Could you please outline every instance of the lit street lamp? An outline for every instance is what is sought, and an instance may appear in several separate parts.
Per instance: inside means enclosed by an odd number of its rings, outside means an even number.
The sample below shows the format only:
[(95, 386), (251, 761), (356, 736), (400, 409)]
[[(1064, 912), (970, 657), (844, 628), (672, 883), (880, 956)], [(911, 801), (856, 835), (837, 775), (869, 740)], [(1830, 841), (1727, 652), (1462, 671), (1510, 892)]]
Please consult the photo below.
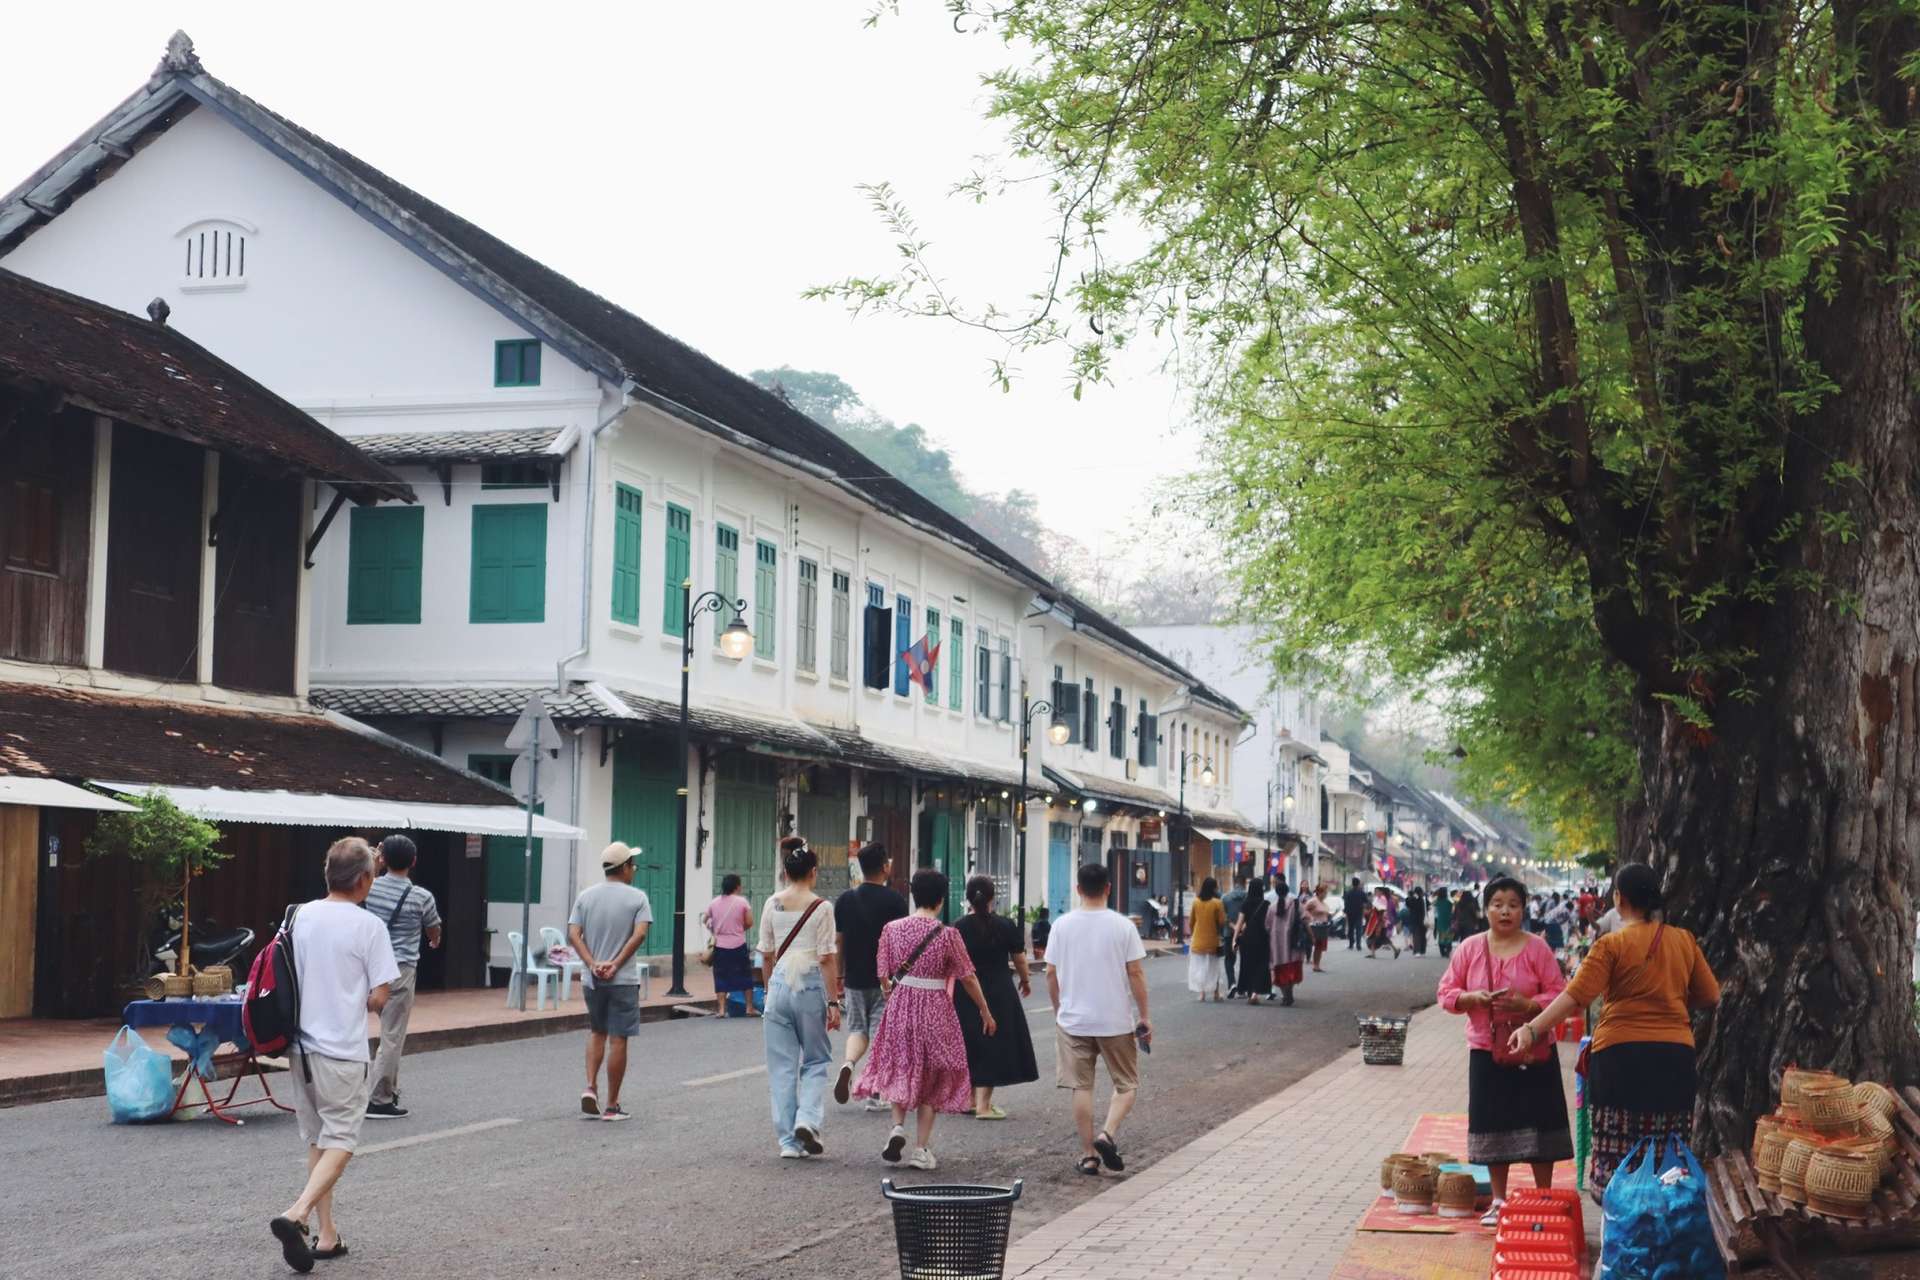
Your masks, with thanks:
[(1190, 877), (1190, 855), (1191, 837), (1184, 795), (1188, 762), (1195, 761), (1201, 762), (1200, 782), (1211, 787), (1215, 781), (1215, 774), (1210, 761), (1197, 751), (1181, 754), (1179, 762), (1179, 822), (1181, 837), (1179, 855), (1180, 861), (1189, 863), (1189, 868), (1174, 867), (1173, 921), (1169, 923), (1176, 929), (1184, 930), (1184, 916), (1180, 906), (1186, 880)]
[[(1050, 702), (1043, 700), (1037, 703), (1031, 702), (1024, 677), (1021, 686), (1022, 715), (1020, 752), (1021, 760), (1021, 777), (1017, 810), (1017, 917), (1024, 929), (1026, 920), (1027, 810), (1029, 768), (1029, 750), (1033, 717), (1044, 713), (1052, 716), (1048, 730), (1048, 740), (1058, 747), (1068, 741), (1071, 729), (1058, 715)], [(1047, 801), (1050, 806), (1053, 799), (1049, 794)]]
[(688, 996), (685, 984), (686, 876), (685, 846), (687, 841), (689, 794), (684, 770), (690, 749), (689, 679), (694, 640), (694, 620), (705, 613), (731, 609), (734, 616), (719, 635), (719, 646), (724, 656), (737, 661), (746, 658), (753, 648), (753, 636), (742, 616), (747, 603), (744, 598), (731, 602), (715, 590), (693, 597), (691, 578), (682, 583), (683, 619), (681, 638), (682, 661), (678, 734), (680, 785), (677, 792), (675, 872), (674, 877), (675, 895), (672, 936), (672, 980), (667, 995)]

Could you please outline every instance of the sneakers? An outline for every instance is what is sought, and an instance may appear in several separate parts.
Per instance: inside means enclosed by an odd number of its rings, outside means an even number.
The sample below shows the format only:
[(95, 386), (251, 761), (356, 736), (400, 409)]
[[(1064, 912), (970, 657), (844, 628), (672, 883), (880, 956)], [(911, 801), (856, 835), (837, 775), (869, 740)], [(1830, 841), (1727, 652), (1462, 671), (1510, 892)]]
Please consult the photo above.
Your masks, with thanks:
[(585, 1117), (590, 1119), (597, 1118), (601, 1113), (596, 1091), (589, 1087), (580, 1095), (580, 1110)]
[(937, 1169), (937, 1161), (929, 1148), (919, 1147), (914, 1150), (908, 1162), (912, 1168), (925, 1171), (931, 1171)]
[(865, 1101), (863, 1110), (869, 1113), (878, 1112), (889, 1112), (892, 1106), (884, 1100), (875, 1096), (870, 1096)]
[(617, 1103), (604, 1108), (599, 1117), (604, 1122), (620, 1122), (630, 1120), (632, 1115)]
[(898, 1163), (908, 1140), (903, 1126), (895, 1125), (892, 1129), (888, 1140), (881, 1154), (883, 1159), (890, 1163)]
[(811, 1127), (803, 1124), (796, 1127), (793, 1133), (793, 1140), (809, 1155), (819, 1155), (823, 1153), (824, 1149), (817, 1132)]
[(366, 1114), (369, 1118), (382, 1119), (393, 1119), (404, 1118), (410, 1114), (409, 1110), (400, 1106), (396, 1103), (370, 1103), (366, 1110)]
[(1480, 1220), (1481, 1225), (1487, 1227), (1498, 1227), (1500, 1215), (1505, 1206), (1505, 1201), (1501, 1199), (1494, 1199), (1487, 1213)]
[(803, 1159), (806, 1154), (799, 1147), (784, 1145), (779, 1148), (779, 1158), (796, 1160)]
[(834, 1086), (833, 1095), (837, 1104), (844, 1105), (849, 1101), (854, 1074), (852, 1064), (846, 1063), (841, 1066)]

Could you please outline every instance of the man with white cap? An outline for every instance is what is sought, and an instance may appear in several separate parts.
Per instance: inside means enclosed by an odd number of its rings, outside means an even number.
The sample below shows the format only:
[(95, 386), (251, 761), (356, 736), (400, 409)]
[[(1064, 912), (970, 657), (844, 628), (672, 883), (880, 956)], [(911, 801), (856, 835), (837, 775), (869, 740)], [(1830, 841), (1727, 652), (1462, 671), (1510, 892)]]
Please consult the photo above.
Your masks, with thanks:
[[(590, 1026), (586, 1057), (587, 1086), (581, 1097), (582, 1114), (605, 1121), (623, 1121), (631, 1118), (618, 1101), (626, 1069), (628, 1039), (639, 1031), (639, 972), (635, 956), (646, 937), (653, 917), (647, 894), (632, 886), (639, 851), (617, 841), (607, 846), (600, 858), (606, 880), (581, 892), (569, 916), (569, 940), (584, 965), (583, 988)], [(607, 1068), (608, 1090), (604, 1106), (597, 1091), (603, 1058)]]

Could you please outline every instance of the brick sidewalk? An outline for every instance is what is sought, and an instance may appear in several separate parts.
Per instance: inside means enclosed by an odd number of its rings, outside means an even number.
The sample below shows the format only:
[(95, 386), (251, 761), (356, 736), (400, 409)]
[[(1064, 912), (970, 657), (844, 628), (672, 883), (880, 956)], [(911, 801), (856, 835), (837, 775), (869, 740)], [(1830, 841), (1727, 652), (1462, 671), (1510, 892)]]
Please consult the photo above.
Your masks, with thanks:
[(1031, 1232), (1010, 1246), (1005, 1274), (1011, 1280), (1098, 1277), (1102, 1280), (1163, 1280), (1168, 1274), (1200, 1274), (1211, 1280), (1327, 1280), (1353, 1241), (1355, 1224), (1379, 1194), (1378, 1163), (1403, 1142), (1422, 1113), (1466, 1111), (1465, 1055), (1459, 1021), (1431, 1008), (1413, 1017), (1403, 1067), (1367, 1067), (1357, 1048), (1134, 1176)]

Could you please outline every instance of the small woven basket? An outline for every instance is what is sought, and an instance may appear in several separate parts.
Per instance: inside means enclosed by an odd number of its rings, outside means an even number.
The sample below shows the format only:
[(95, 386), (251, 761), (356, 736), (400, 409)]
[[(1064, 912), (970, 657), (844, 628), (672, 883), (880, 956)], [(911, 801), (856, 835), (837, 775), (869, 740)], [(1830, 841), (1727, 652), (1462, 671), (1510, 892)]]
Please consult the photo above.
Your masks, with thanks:
[(1853, 1085), (1853, 1092), (1863, 1114), (1874, 1114), (1890, 1121), (1897, 1108), (1895, 1096), (1886, 1085), (1873, 1081), (1863, 1081)]
[(193, 976), (170, 973), (161, 973), (150, 976), (145, 982), (143, 988), (146, 997), (151, 1000), (161, 1000), (170, 998), (185, 997), (193, 994)]
[(1837, 1217), (1866, 1218), (1880, 1179), (1878, 1160), (1874, 1152), (1850, 1146), (1825, 1146), (1814, 1152), (1809, 1162), (1805, 1179), (1807, 1208)]
[(1437, 1215), (1446, 1218), (1466, 1218), (1474, 1216), (1477, 1211), (1478, 1192), (1476, 1180), (1472, 1174), (1459, 1171), (1439, 1173), (1436, 1184)]
[(1827, 1081), (1809, 1082), (1802, 1086), (1799, 1107), (1801, 1124), (1823, 1135), (1852, 1136), (1861, 1115), (1861, 1106), (1849, 1082), (1835, 1078)]
[(1859, 1126), (1860, 1136), (1854, 1145), (1871, 1149), (1875, 1152), (1883, 1180), (1891, 1175), (1894, 1168), (1894, 1157), (1897, 1148), (1893, 1123), (1887, 1116), (1871, 1111), (1863, 1115)]
[(1380, 1166), (1380, 1185), (1383, 1192), (1391, 1192), (1393, 1188), (1393, 1180), (1396, 1170), (1403, 1164), (1423, 1166), (1425, 1162), (1421, 1158), (1410, 1153), (1395, 1153), (1383, 1159)]
[(227, 966), (210, 966), (194, 973), (191, 982), (191, 994), (195, 996), (218, 996), (234, 990), (233, 970)]
[(1405, 1018), (1378, 1016), (1359, 1016), (1358, 1020), (1360, 1043), (1363, 1053), (1363, 1062), (1367, 1065), (1403, 1065), (1406, 1034), (1409, 1020)]
[(1753, 1164), (1758, 1182), (1764, 1190), (1776, 1193), (1780, 1191), (1780, 1169), (1787, 1145), (1795, 1135), (1787, 1126), (1776, 1121), (1772, 1126), (1758, 1129), (1753, 1154)]
[(1804, 1091), (1807, 1084), (1844, 1082), (1841, 1077), (1826, 1071), (1795, 1068), (1789, 1068), (1783, 1072), (1780, 1091), (1780, 1100), (1783, 1107), (1799, 1112), (1804, 1107)]
[(1393, 1178), (1393, 1191), (1396, 1211), (1407, 1214), (1425, 1214), (1433, 1212), (1437, 1180), (1431, 1170), (1423, 1163), (1401, 1164), (1395, 1171)]
[(1420, 1159), (1438, 1178), (1444, 1165), (1465, 1163), (1459, 1156), (1451, 1153), (1432, 1151), (1420, 1153)]
[(1814, 1143), (1803, 1137), (1789, 1139), (1780, 1164), (1778, 1194), (1782, 1200), (1798, 1204), (1804, 1203), (1807, 1197), (1806, 1178), (1809, 1165), (1816, 1148)]

